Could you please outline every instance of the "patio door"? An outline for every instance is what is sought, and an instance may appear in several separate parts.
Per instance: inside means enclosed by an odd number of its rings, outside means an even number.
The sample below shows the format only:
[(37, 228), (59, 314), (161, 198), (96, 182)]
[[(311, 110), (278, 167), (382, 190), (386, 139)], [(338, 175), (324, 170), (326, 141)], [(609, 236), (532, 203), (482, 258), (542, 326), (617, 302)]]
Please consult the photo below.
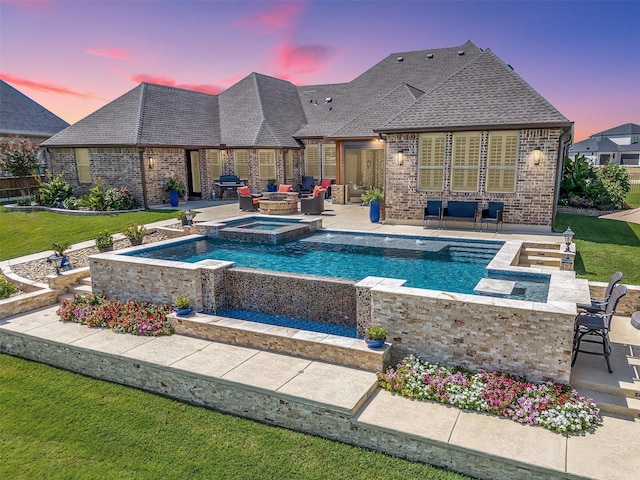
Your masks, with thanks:
[(191, 150), (187, 152), (187, 162), (188, 184), (188, 197), (202, 197), (201, 186), (200, 167), (199, 150)]
[(346, 185), (356, 186), (361, 189), (368, 189), (374, 187), (384, 189), (384, 147), (377, 142), (345, 142), (344, 168), (345, 174), (344, 178)]

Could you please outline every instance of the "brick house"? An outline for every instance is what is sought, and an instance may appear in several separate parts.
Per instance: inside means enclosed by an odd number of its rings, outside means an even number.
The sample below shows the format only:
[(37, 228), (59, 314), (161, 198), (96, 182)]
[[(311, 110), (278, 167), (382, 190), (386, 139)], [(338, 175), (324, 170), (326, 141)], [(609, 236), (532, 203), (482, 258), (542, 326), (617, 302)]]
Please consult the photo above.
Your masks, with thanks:
[(462, 46), (392, 54), (348, 83), (302, 86), (254, 72), (217, 96), (144, 83), (46, 141), (54, 171), (63, 174), (78, 193), (88, 190), (97, 176), (112, 186), (126, 186), (148, 206), (166, 201), (161, 182), (168, 176), (176, 176), (187, 184), (190, 198), (210, 198), (214, 181), (221, 175), (239, 175), (253, 191), (265, 190), (269, 178), (298, 187), (304, 174), (334, 181), (333, 203), (350, 203), (366, 188), (377, 186), (385, 190), (386, 220), (393, 222), (419, 223), (427, 199), (464, 199), (478, 201), (482, 207), (494, 200), (505, 202), (505, 223), (550, 230), (553, 224), (562, 160), (571, 141), (573, 125), (489, 49), (483, 51), (469, 41)]

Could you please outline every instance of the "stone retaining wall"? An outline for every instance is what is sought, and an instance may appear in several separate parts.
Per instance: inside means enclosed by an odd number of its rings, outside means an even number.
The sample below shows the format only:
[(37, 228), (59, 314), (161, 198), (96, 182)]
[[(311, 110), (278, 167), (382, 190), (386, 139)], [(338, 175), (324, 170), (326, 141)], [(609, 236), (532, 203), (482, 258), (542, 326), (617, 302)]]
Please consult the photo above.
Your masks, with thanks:
[[(635, 312), (640, 310), (640, 286), (636, 285), (629, 285), (624, 283), (624, 277), (621, 283), (627, 287), (627, 294), (621, 298), (616, 309), (616, 315), (630, 317)], [(592, 298), (602, 298), (606, 289), (607, 283), (605, 282), (589, 282), (590, 293)]]

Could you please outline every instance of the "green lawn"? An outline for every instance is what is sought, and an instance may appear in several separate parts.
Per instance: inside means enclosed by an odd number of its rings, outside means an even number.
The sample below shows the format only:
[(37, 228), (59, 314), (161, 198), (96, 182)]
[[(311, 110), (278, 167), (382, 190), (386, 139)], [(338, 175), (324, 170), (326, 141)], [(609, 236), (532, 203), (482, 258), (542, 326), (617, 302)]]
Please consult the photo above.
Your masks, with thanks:
[(132, 223), (145, 224), (176, 217), (176, 210), (150, 210), (108, 215), (90, 215), (84, 216), (76, 215), (72, 216), (45, 211), (10, 211), (0, 206), (0, 261), (50, 249), (53, 242), (67, 242), (71, 244), (92, 239), (99, 233), (106, 229), (111, 233), (120, 233), (126, 225)]
[(576, 215), (558, 214), (556, 220), (555, 227), (557, 231), (564, 232), (569, 225), (575, 233), (574, 239), (577, 250), (575, 268), (577, 276), (594, 281), (602, 281), (606, 282), (614, 271), (620, 271), (624, 274), (623, 283), (640, 285), (640, 225), (637, 224), (586, 216)]
[(93, 379), (55, 368), (5, 355), (0, 356), (0, 476), (6, 479), (171, 479), (364, 479), (432, 479), (449, 480), (469, 478), (458, 474), (332, 441), (275, 427), (193, 406), (135, 389)]

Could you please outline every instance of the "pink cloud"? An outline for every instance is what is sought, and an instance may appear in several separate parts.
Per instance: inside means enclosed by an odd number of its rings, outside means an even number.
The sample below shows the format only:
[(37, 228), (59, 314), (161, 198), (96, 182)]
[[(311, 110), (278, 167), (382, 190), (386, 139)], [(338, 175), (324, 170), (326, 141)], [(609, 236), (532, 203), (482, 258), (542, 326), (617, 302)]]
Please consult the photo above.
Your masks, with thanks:
[(297, 45), (290, 43), (285, 43), (277, 46), (275, 62), (276, 68), (280, 70), (279, 77), (281, 78), (290, 79), (298, 75), (318, 72), (323, 70), (331, 58), (335, 53), (335, 49), (326, 46), (318, 45)]
[(76, 91), (66, 87), (43, 82), (38, 82), (4, 73), (0, 72), (0, 78), (8, 83), (18, 86), (29, 88), (47, 93), (51, 93), (75, 96), (82, 98), (89, 98), (100, 99), (100, 97), (90, 93)]
[(215, 85), (199, 84), (179, 84), (173, 79), (162, 76), (155, 76), (144, 74), (138, 74), (130, 77), (131, 80), (137, 83), (145, 82), (196, 91), (211, 94), (219, 94), (224, 88)]
[(44, 12), (50, 10), (52, 6), (52, 0), (2, 0), (2, 2), (8, 4), (22, 8), (32, 11)]
[(267, 34), (275, 31), (290, 29), (294, 24), (294, 19), (304, 8), (304, 2), (298, 3), (288, 3), (280, 2), (270, 5), (268, 9), (250, 16), (236, 23), (236, 26), (245, 27), (256, 27)]
[(111, 48), (107, 47), (102, 49), (96, 48), (86, 48), (85, 53), (92, 55), (104, 57), (112, 59), (123, 60), (131, 60), (131, 57), (125, 49), (117, 48)]

